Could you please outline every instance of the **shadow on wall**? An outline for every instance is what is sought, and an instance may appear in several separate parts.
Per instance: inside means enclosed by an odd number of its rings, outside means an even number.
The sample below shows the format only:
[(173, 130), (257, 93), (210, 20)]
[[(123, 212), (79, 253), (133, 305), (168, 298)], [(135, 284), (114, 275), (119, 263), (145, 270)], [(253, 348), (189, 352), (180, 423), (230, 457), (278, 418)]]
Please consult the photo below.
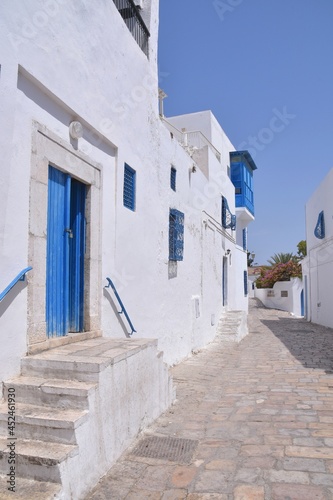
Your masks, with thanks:
[(333, 374), (333, 329), (310, 323), (303, 319), (280, 318), (277, 320), (261, 320), (264, 325), (271, 330), (274, 335), (282, 342), (296, 359), (301, 362), (304, 367), (308, 368), (324, 370), (328, 374)]
[(105, 296), (113, 310), (115, 317), (119, 322), (120, 325), (124, 333), (127, 338), (131, 338), (131, 336), (129, 333), (127, 329), (128, 328), (123, 320), (124, 315), (119, 314), (119, 306), (117, 307), (108, 291), (104, 288), (103, 291), (104, 296)]
[(21, 291), (27, 287), (27, 283), (26, 280), (24, 281), (18, 281), (14, 287), (8, 292), (0, 303), (0, 317), (3, 315), (11, 304), (20, 293)]

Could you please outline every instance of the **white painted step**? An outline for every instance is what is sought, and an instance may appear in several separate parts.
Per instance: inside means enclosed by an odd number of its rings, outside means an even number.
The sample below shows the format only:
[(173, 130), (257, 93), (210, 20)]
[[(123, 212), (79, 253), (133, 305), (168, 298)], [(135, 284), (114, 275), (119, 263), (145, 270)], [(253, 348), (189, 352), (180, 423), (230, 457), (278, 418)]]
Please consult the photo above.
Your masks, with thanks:
[(0, 500), (56, 500), (61, 499), (61, 486), (55, 483), (45, 482), (22, 478), (16, 478), (16, 484), (15, 493), (8, 491), (7, 477), (4, 475), (0, 475)]
[(223, 313), (219, 321), (217, 329), (217, 334), (221, 340), (224, 340), (230, 342), (238, 342), (247, 335), (248, 331), (247, 324), (247, 314), (243, 311), (228, 311)]
[[(75, 434), (75, 430), (88, 419), (88, 411), (77, 409), (64, 409), (20, 403), (15, 404), (15, 436), (18, 438), (34, 439), (38, 440), (53, 441), (59, 443), (66, 443), (75, 444), (76, 440)], [(6, 402), (0, 405), (0, 436), (6, 436), (8, 431), (8, 406)]]
[(21, 376), (42, 377), (46, 379), (61, 379), (72, 380), (95, 383), (98, 382), (100, 372), (104, 370), (107, 366), (111, 364), (110, 360), (102, 357), (90, 357), (68, 356), (64, 359), (56, 355), (52, 358), (50, 354), (47, 358), (41, 354), (22, 358), (21, 363)]
[[(21, 439), (17, 439), (15, 445), (16, 461), (15, 465), (16, 469), (17, 482), (19, 482), (19, 478), (28, 478), (39, 481), (45, 481), (53, 483), (61, 483), (61, 474), (60, 465), (72, 457), (78, 455), (78, 447), (75, 445), (66, 445), (57, 443), (41, 441), (36, 441)], [(8, 474), (8, 460), (9, 452), (7, 439), (0, 438), (0, 473), (3, 475)]]
[(58, 408), (79, 409), (87, 409), (89, 404), (88, 397), (93, 393), (96, 388), (96, 384), (76, 381), (75, 380), (47, 379), (40, 377), (30, 377), (20, 376), (4, 382), (4, 395), (7, 400), (8, 388), (15, 388), (15, 400), (19, 403), (36, 404), (40, 406), (54, 406)]

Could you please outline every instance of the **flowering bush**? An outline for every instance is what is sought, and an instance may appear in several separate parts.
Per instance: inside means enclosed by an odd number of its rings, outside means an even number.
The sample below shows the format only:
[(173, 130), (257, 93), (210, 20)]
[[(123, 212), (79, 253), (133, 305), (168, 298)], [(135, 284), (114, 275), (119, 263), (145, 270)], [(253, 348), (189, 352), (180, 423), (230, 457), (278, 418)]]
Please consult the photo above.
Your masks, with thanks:
[(273, 266), (269, 268), (263, 266), (260, 271), (260, 277), (256, 280), (256, 284), (257, 288), (272, 288), (276, 282), (281, 281), (290, 281), (290, 278), (297, 277), (301, 278), (302, 276), (301, 265), (291, 259), (288, 263), (280, 263)]

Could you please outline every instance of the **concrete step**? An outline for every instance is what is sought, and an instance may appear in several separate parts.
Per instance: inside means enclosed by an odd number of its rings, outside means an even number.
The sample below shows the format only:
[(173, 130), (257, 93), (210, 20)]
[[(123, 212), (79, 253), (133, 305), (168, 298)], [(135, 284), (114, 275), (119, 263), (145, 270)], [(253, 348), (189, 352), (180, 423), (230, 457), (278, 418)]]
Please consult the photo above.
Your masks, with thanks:
[(15, 389), (15, 401), (40, 406), (54, 406), (58, 408), (79, 409), (87, 409), (89, 404), (89, 396), (96, 390), (96, 384), (71, 380), (49, 380), (39, 377), (30, 377), (20, 376), (4, 382), (4, 396), (7, 400), (8, 388)]
[[(61, 485), (61, 490), (56, 490), (54, 500), (80, 500), (121, 454), (137, 433), (165, 410), (173, 400), (172, 381), (161, 354), (157, 353), (157, 339), (110, 339), (98, 338), (61, 346), (26, 357), (21, 360), (21, 376), (8, 381), (4, 384), (4, 395), (8, 398), (10, 388), (15, 389), (15, 444), (17, 477)], [(8, 403), (4, 402), (0, 407), (0, 475), (8, 473), (9, 458), (8, 439)], [(39, 498), (32, 495), (32, 500)], [(50, 498), (46, 492), (45, 499)]]
[[(21, 403), (16, 403), (15, 408), (15, 436), (20, 439), (34, 439), (44, 441), (53, 441), (57, 443), (76, 444), (75, 430), (88, 419), (88, 410), (55, 408), (44, 406), (39, 406)], [(8, 432), (8, 406), (6, 402), (0, 405), (0, 435), (6, 436)]]
[[(20, 478), (28, 478), (39, 481), (44, 481), (54, 483), (61, 483), (61, 464), (71, 458), (78, 454), (78, 447), (75, 445), (66, 445), (57, 443), (34, 440), (20, 439), (15, 440), (15, 474), (17, 477), (16, 482), (18, 483)], [(8, 447), (8, 440), (0, 437), (0, 474), (5, 475), (9, 473), (9, 467), (8, 460), (10, 457), (10, 451)]]
[(9, 491), (7, 487), (11, 486), (7, 483), (8, 477), (4, 475), (0, 475), (0, 496), (1, 500), (61, 500), (61, 487), (59, 484), (22, 478), (16, 478), (15, 492)]
[(60, 379), (73, 380), (85, 382), (97, 383), (99, 379), (99, 375), (107, 366), (111, 364), (110, 360), (106, 358), (94, 356), (90, 357), (86, 356), (84, 357), (67, 355), (65, 358), (61, 356), (48, 354), (46, 355), (42, 353), (37, 355), (24, 357), (21, 361), (21, 375), (26, 376), (49, 379)]
[(219, 321), (217, 329), (217, 334), (221, 340), (229, 341), (234, 342), (238, 342), (248, 333), (246, 317), (246, 313), (243, 311), (228, 311), (223, 313)]

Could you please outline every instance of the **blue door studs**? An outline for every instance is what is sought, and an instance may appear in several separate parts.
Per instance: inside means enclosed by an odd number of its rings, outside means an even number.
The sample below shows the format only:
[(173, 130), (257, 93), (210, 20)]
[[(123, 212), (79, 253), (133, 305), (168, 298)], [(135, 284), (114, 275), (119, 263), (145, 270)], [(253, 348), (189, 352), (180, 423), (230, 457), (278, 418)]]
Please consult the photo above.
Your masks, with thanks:
[(71, 332), (78, 332), (83, 331), (84, 307), (84, 264), (85, 242), (85, 211), (86, 185), (72, 178), (68, 174), (49, 166), (48, 195), (47, 244), (46, 300), (46, 311), (47, 333), (48, 337), (64, 336)]

